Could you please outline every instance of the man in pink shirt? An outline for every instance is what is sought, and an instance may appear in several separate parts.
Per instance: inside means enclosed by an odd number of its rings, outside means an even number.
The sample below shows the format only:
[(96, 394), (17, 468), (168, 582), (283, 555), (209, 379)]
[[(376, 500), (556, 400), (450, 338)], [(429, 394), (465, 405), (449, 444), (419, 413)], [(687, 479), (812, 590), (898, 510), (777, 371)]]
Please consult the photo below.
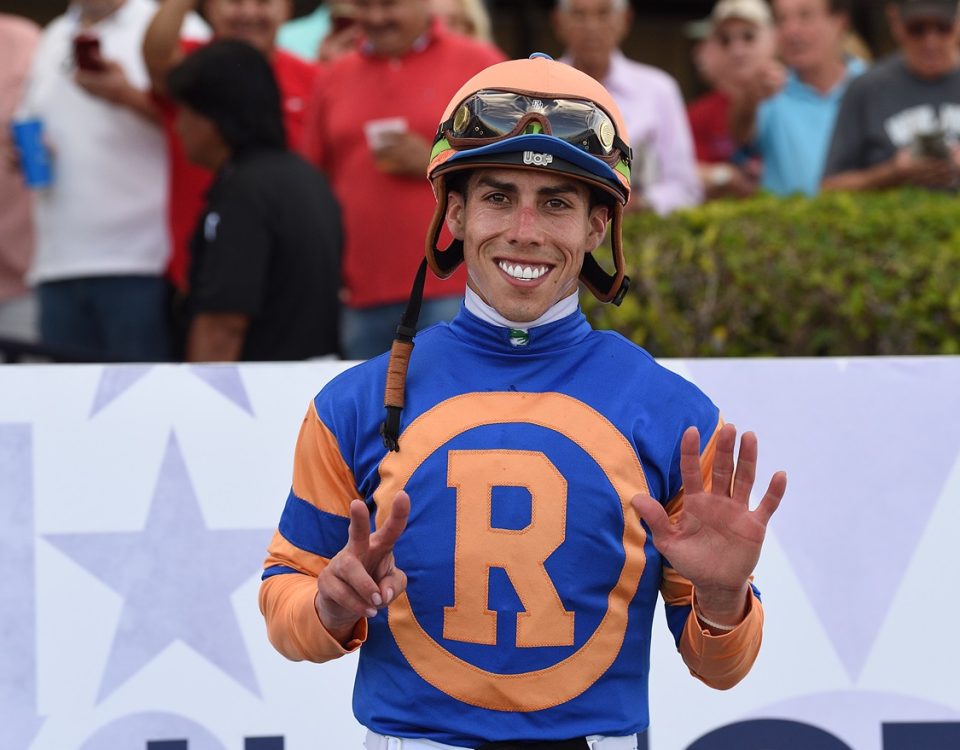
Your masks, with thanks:
[(566, 48), (563, 60), (597, 80), (609, 91), (622, 112), (633, 148), (634, 196), (627, 210), (652, 210), (661, 214), (700, 203), (702, 195), (690, 128), (679, 86), (671, 76), (662, 70), (630, 60), (623, 55), (619, 47), (629, 31), (633, 16), (627, 0), (558, 0), (553, 19), (555, 32)]
[[(29, 341), (36, 339), (36, 309), (34, 297), (24, 283), (24, 276), (29, 267), (33, 251), (34, 240), (29, 193), (18, 170), (8, 168), (0, 165), (0, 336)], [(10, 154), (12, 147), (10, 131), (11, 122), (22, 97), (32, 57), (40, 36), (40, 29), (32, 21), (16, 16), (0, 14), (0, 153)]]

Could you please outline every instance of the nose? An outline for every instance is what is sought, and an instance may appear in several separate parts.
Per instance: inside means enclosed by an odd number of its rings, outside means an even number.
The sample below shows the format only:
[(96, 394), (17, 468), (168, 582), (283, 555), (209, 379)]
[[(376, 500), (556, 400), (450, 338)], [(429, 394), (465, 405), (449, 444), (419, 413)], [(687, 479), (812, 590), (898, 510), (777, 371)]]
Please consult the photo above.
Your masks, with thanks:
[(543, 234), (538, 214), (532, 206), (520, 206), (513, 214), (509, 221), (506, 238), (511, 245), (517, 247), (528, 247), (541, 245), (543, 240)]

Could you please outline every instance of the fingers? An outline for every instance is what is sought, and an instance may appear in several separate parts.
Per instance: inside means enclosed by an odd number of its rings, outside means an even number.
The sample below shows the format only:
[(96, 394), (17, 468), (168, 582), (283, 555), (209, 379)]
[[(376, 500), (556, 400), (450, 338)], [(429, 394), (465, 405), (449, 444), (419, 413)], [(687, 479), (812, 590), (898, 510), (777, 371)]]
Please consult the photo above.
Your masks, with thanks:
[(699, 433), (696, 427), (689, 427), (684, 433), (681, 440), (680, 466), (682, 483), (686, 492), (693, 494), (703, 492), (703, 485), (700, 461), (700, 440)]
[(344, 550), (358, 557), (365, 555), (369, 549), (370, 537), (370, 523), (369, 512), (365, 504), (360, 499), (354, 499), (350, 506), (350, 520), (348, 534), (348, 542)]
[(785, 493), (787, 482), (786, 472), (778, 471), (773, 476), (766, 492), (764, 496), (754, 512), (756, 513), (758, 518), (766, 525), (778, 508)]
[[(726, 497), (731, 491), (734, 468), (734, 449), (736, 441), (736, 427), (729, 423), (722, 426), (717, 438), (716, 454), (713, 462), (712, 481), (712, 492)], [(686, 479), (684, 475), (684, 486), (687, 487)]]
[(731, 497), (740, 501), (744, 506), (748, 505), (751, 491), (755, 480), (758, 452), (758, 442), (756, 436), (753, 432), (747, 432), (742, 435), (736, 467), (736, 471), (732, 486)]
[[(348, 572), (343, 569), (335, 570), (333, 562), (318, 578), (317, 595), (316, 599), (318, 612), (325, 625), (337, 627), (346, 622), (354, 622), (361, 618), (375, 616), (381, 599), (379, 589), (361, 565), (359, 571)], [(357, 590), (358, 583), (364, 591)]]
[(408, 494), (400, 490), (394, 497), (387, 519), (370, 538), (371, 555), (369, 559), (369, 569), (374, 570), (389, 553), (390, 555), (397, 540), (405, 529), (410, 510), (410, 500)]
[(390, 565), (379, 579), (379, 588), (383, 607), (387, 607), (398, 597), (405, 592), (407, 585), (407, 577), (404, 571), (398, 568), (393, 564), (391, 555), (390, 561)]
[(657, 501), (647, 494), (637, 494), (632, 498), (631, 503), (641, 519), (646, 523), (655, 537), (659, 536), (662, 538), (673, 531), (666, 511)]

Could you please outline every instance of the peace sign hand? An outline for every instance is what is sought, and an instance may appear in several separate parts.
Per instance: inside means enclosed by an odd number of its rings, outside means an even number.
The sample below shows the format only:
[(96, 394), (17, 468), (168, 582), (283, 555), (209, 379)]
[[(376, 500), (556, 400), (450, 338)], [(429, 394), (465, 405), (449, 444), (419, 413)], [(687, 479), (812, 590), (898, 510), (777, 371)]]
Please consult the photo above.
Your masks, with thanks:
[(655, 546), (678, 573), (692, 582), (696, 590), (697, 603), (703, 615), (724, 623), (738, 623), (744, 611), (748, 580), (758, 561), (768, 522), (777, 509), (786, 489), (786, 473), (774, 473), (763, 499), (755, 510), (749, 510), (749, 500), (755, 477), (758, 448), (756, 436), (751, 432), (743, 434), (736, 468), (733, 456), (737, 429), (729, 423), (722, 427), (718, 436), (711, 491), (706, 491), (703, 486), (699, 454), (700, 438), (696, 427), (689, 427), (682, 436), (680, 466), (684, 490), (683, 510), (676, 522), (671, 522), (664, 508), (649, 495), (639, 494), (631, 500), (635, 509), (651, 530)]
[(393, 547), (405, 528), (409, 514), (410, 502), (408, 495), (401, 490), (395, 496), (386, 522), (371, 534), (369, 512), (362, 500), (354, 499), (350, 506), (350, 521), (347, 544), (329, 563), (318, 577), (315, 607), (322, 624), (339, 642), (344, 643), (350, 638), (357, 623), (362, 617), (374, 617), (379, 609), (386, 607), (406, 589), (407, 577), (394, 563)]

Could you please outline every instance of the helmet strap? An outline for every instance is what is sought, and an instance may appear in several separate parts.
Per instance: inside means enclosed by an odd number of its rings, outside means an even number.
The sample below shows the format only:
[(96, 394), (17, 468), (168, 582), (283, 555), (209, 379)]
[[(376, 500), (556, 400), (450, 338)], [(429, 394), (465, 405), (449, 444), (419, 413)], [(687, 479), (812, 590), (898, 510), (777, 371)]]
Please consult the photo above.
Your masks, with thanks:
[(628, 291), (630, 280), (625, 274), (621, 234), (623, 208), (619, 203), (614, 205), (611, 232), (611, 240), (615, 269), (614, 276), (607, 273), (600, 265), (591, 252), (585, 254), (580, 276), (582, 282), (599, 301), (606, 303), (612, 303), (619, 306)]
[(381, 426), (380, 431), (385, 447), (390, 451), (399, 452), (399, 438), (401, 414), (405, 401), (405, 382), (410, 359), (414, 345), (414, 340), (422, 303), (428, 262), (424, 259), (421, 263), (416, 275), (406, 309), (397, 328), (396, 337), (392, 344), (387, 367), (384, 401), (386, 416)]
[(448, 203), (445, 178), (441, 175), (435, 179), (434, 186), (437, 202), (434, 214), (426, 236), (425, 256), (430, 268), (437, 277), (444, 279), (448, 277), (453, 273), (463, 260), (463, 245), (462, 241), (454, 239), (444, 251), (439, 250), (438, 245), (439, 238), (445, 218)]

